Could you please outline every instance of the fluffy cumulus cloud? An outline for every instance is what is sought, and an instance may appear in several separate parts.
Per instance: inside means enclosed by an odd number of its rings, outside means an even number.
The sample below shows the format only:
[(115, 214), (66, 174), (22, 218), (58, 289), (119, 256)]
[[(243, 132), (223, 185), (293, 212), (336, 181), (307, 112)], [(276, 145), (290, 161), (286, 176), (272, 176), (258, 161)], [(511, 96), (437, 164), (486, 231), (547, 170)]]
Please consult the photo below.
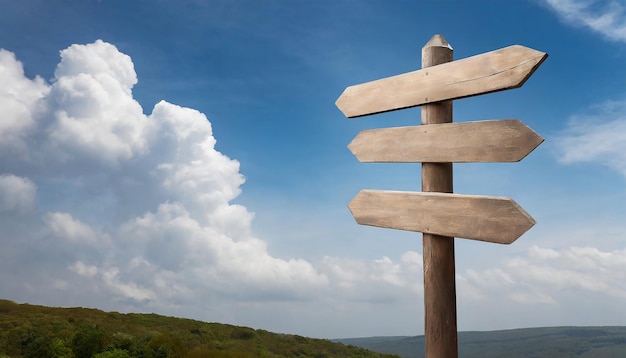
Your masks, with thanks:
[(584, 26), (609, 38), (615, 41), (619, 41), (626, 42), (626, 6), (622, 2), (614, 0), (542, 0), (562, 17), (566, 21), (575, 25)]
[(270, 255), (266, 243), (251, 232), (252, 213), (242, 206), (230, 202), (240, 194), (244, 178), (239, 171), (239, 163), (216, 150), (211, 124), (203, 113), (163, 101), (157, 103), (148, 116), (133, 97), (132, 88), (138, 81), (131, 58), (109, 43), (97, 41), (86, 45), (73, 45), (60, 52), (61, 60), (50, 83), (25, 77), (22, 65), (11, 52), (0, 50), (0, 103), (4, 112), (0, 133), (0, 295), (12, 299), (46, 304), (95, 306), (105, 309), (152, 311), (219, 320), (225, 316), (210, 316), (229, 301), (233, 305), (260, 302), (302, 302), (334, 296), (344, 300), (367, 301), (375, 300), (394, 301), (394, 293), (420, 294), (421, 255), (410, 251), (397, 262), (385, 257), (378, 260), (364, 261), (327, 257), (314, 263), (298, 258), (281, 258)]
[(590, 162), (601, 163), (621, 173), (626, 177), (626, 100), (620, 101), (609, 101), (591, 108), (588, 112), (572, 116), (569, 121), (568, 128), (557, 137), (555, 142), (560, 154), (560, 161), (564, 163)]
[(34, 118), (37, 102), (49, 92), (49, 88), (40, 77), (31, 80), (24, 77), (23, 65), (16, 60), (13, 53), (0, 49), (0, 82), (2, 86), (0, 101), (0, 108), (3, 108), (3, 117), (0, 123), (0, 154), (8, 157), (12, 156), (23, 159), (27, 154), (28, 146), (26, 131), (32, 130), (35, 125)]
[[(2, 163), (0, 177), (0, 208), (5, 222), (13, 215), (12, 224), (1, 227), (3, 282), (11, 282), (13, 286), (2, 285), (5, 292), (27, 292), (35, 297), (49, 294), (49, 282), (54, 282), (60, 297), (79, 302), (90, 295), (108, 300), (158, 307), (176, 304), (177, 300), (201, 302), (204, 295), (232, 294), (254, 300), (256, 296), (274, 299), (287, 299), (328, 286), (328, 278), (304, 260), (275, 258), (269, 254), (265, 243), (250, 233), (251, 214), (245, 207), (229, 203), (239, 194), (243, 181), (238, 162), (217, 151), (210, 122), (201, 112), (161, 101), (146, 115), (131, 93), (137, 79), (131, 58), (102, 40), (88, 45), (73, 45), (61, 52), (61, 60), (49, 85), (40, 78), (26, 79), (21, 63), (9, 51), (0, 51), (1, 105), (5, 113), (0, 124), (0, 159)], [(16, 273), (10, 266), (18, 262), (31, 262), (28, 281), (5, 277)], [(45, 253), (45, 259), (38, 261), (36, 255)]]

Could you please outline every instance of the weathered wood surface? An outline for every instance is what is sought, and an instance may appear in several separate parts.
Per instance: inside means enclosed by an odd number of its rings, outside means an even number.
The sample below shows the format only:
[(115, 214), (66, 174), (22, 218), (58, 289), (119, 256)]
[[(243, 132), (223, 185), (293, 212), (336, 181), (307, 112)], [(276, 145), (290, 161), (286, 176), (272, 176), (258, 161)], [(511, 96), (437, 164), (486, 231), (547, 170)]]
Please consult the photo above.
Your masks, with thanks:
[[(450, 237), (423, 233), (424, 303), (425, 354), (428, 358), (458, 358), (455, 271), (455, 261), (454, 238)], [(451, 163), (422, 163), (422, 192), (453, 192), (453, 167)], [(432, 37), (422, 49), (422, 68), (430, 67), (453, 61), (453, 49), (443, 36), (437, 34)], [(424, 105), (421, 109), (421, 123), (426, 126), (443, 123), (450, 123), (453, 119), (453, 107), (452, 100), (448, 100)]]
[(412, 231), (505, 244), (512, 243), (535, 224), (535, 220), (512, 199), (501, 197), (439, 193), (408, 192), (373, 190), (363, 190), (351, 201), (348, 206), (354, 217), (359, 224), (379, 227)]
[(450, 100), (503, 90), (521, 87), (546, 58), (548, 54), (523, 46), (515, 45), (501, 49), (467, 58), (361, 84), (347, 87), (336, 102), (337, 107), (349, 118), (411, 107), (446, 100)]
[(439, 124), (424, 126), (401, 127), (366, 130), (359, 133), (348, 146), (352, 153), (362, 162), (517, 162), (525, 157), (545, 140), (530, 128), (517, 119), (508, 119), (461, 123)]

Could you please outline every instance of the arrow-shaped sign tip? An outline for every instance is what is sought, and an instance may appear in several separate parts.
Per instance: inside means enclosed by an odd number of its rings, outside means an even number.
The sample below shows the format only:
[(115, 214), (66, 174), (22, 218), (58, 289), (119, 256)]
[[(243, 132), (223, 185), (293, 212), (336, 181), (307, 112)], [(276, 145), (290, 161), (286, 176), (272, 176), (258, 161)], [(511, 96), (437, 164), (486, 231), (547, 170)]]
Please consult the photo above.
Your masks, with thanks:
[(355, 95), (355, 90), (358, 85), (353, 85), (355, 86), (350, 86), (345, 89), (335, 103), (338, 109), (343, 113), (345, 117), (350, 118), (359, 117), (370, 113), (365, 114), (356, 112), (353, 110), (351, 105), (355, 97), (358, 97), (359, 95), (357, 92)]

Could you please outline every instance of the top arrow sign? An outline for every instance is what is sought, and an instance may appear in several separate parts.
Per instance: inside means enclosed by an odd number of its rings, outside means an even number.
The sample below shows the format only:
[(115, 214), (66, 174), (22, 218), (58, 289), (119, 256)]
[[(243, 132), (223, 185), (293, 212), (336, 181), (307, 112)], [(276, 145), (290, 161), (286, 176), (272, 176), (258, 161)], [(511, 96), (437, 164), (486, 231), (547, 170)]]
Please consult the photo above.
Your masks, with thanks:
[(349, 118), (406, 108), (441, 101), (455, 99), (515, 88), (521, 87), (547, 57), (546, 53), (538, 51), (519, 45), (515, 45), (506, 48), (443, 64), (399, 75), (348, 87), (336, 101), (337, 107)]

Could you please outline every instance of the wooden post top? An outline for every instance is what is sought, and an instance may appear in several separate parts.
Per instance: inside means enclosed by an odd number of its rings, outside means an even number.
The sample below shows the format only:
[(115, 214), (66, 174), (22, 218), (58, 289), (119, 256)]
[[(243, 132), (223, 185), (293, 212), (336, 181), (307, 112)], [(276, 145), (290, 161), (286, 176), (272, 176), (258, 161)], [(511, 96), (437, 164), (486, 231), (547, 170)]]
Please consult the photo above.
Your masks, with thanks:
[(424, 48), (433, 47), (445, 47), (449, 49), (449, 50), (453, 50), (452, 46), (451, 46), (441, 34), (436, 34), (424, 45), (423, 50)]

